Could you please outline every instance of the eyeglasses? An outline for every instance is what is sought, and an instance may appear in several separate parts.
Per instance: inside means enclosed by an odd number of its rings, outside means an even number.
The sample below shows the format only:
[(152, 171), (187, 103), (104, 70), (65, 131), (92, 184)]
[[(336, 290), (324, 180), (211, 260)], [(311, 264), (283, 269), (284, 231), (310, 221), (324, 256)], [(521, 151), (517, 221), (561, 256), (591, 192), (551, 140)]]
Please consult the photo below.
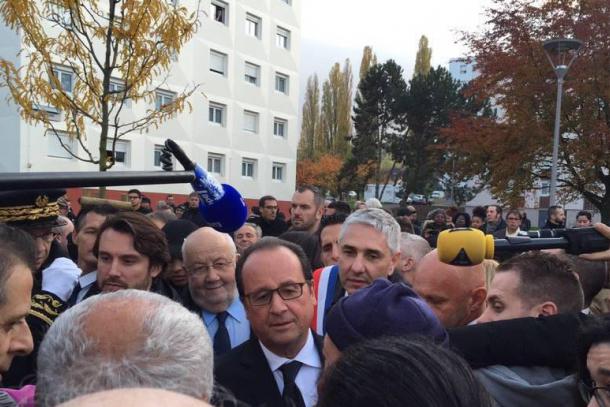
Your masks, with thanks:
[(582, 398), (586, 403), (589, 403), (593, 397), (594, 397), (600, 407), (610, 407), (610, 387), (604, 386), (597, 386), (595, 382), (592, 382), (592, 386), (588, 385), (588, 384), (581, 380), (578, 385), (579, 391)]
[(140, 197), (136, 195), (133, 195), (129, 196), (128, 194), (128, 199), (130, 200), (139, 199)]
[(231, 261), (226, 261), (220, 260), (210, 264), (202, 264), (204, 263), (197, 264), (192, 267), (185, 267), (185, 269), (189, 275), (199, 277), (207, 274), (210, 269), (214, 269), (215, 271), (220, 272), (227, 270), (234, 263)]
[(519, 221), (522, 219), (513, 217), (508, 217), (507, 220), (512, 220)]
[(303, 293), (303, 286), (308, 282), (303, 282), (301, 283), (291, 283), (283, 285), (273, 290), (263, 290), (253, 293), (245, 295), (244, 296), (252, 306), (264, 306), (271, 303), (274, 294), (276, 291), (282, 300), (292, 300), (301, 297)]

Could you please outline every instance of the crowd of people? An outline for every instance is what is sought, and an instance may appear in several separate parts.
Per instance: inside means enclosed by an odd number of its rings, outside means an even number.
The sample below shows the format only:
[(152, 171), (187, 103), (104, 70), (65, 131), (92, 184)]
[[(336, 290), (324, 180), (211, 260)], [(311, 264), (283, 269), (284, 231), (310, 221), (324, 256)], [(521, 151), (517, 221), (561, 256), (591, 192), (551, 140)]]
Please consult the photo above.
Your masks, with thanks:
[[(354, 207), (343, 201), (327, 201), (316, 186), (302, 185), (292, 195), (289, 214), (281, 214), (276, 197), (263, 195), (244, 224), (231, 235), (210, 228), (199, 212), (199, 196), (193, 192), (184, 205), (177, 205), (170, 194), (154, 208), (136, 188), (127, 192), (128, 205), (97, 204), (84, 206), (74, 215), (63, 191), (0, 191), (0, 335), (0, 406), (160, 405), (171, 406), (438, 406), (610, 406), (610, 290), (610, 250), (579, 256), (553, 251), (531, 251), (463, 267), (442, 262), (436, 242), (441, 231), (454, 228), (477, 228), (498, 238), (518, 236), (532, 227), (520, 211), (492, 205), (466, 213), (453, 208), (433, 210), (424, 219), (412, 205), (390, 213), (377, 201), (357, 202)], [(546, 228), (565, 228), (565, 213), (562, 207), (551, 207)], [(581, 212), (576, 219), (576, 227), (593, 227), (589, 212)], [(595, 229), (610, 240), (610, 227), (597, 223)]]

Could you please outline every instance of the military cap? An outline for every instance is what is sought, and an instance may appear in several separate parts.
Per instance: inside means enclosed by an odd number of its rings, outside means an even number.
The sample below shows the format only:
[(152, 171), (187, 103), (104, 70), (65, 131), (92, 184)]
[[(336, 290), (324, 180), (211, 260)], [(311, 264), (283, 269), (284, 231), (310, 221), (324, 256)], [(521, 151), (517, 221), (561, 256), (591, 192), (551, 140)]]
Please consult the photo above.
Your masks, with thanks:
[(38, 189), (38, 190), (0, 191), (0, 223), (5, 223), (20, 228), (42, 228), (62, 226), (61, 222), (58, 221), (59, 207), (57, 200), (65, 194), (65, 190), (59, 189), (53, 189), (47, 190)]

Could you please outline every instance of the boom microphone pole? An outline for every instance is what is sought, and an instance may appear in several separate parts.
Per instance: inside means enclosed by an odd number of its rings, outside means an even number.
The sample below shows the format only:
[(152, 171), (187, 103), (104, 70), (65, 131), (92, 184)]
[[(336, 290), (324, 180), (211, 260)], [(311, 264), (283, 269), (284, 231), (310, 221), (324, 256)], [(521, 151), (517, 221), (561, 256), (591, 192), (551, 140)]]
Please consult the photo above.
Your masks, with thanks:
[(603, 251), (610, 248), (610, 241), (594, 229), (595, 228), (579, 228), (548, 231), (541, 231), (540, 236), (557, 236), (555, 237), (533, 237), (525, 236), (509, 237), (502, 239), (494, 239), (492, 235), (485, 235), (479, 230), (468, 228), (459, 228), (442, 231), (439, 235), (437, 246), (439, 259), (445, 263), (460, 266), (467, 266), (479, 264), (485, 259), (493, 259), (495, 253), (519, 253), (532, 250), (563, 249), (568, 253), (575, 255)]

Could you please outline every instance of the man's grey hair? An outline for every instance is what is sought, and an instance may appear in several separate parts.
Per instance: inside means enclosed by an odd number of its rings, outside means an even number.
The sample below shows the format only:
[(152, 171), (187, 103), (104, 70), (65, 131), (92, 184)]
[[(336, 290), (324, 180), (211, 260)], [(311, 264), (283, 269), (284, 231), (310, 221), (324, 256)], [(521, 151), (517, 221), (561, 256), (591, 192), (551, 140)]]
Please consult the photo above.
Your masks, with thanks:
[[(207, 400), (212, 396), (213, 382), (213, 352), (208, 334), (200, 318), (179, 304), (161, 295), (139, 290), (122, 290), (118, 292), (94, 296), (76, 305), (59, 316), (50, 328), (42, 342), (38, 356), (37, 396), (37, 406), (53, 406), (79, 396), (105, 390), (120, 388), (143, 387), (164, 389)], [(141, 344), (136, 343), (114, 352), (124, 352), (119, 355), (109, 355), (104, 350), (100, 340), (87, 335), (87, 320), (104, 309), (101, 305), (124, 302), (135, 305), (132, 309), (125, 309), (125, 316), (134, 311), (142, 314), (140, 331)], [(121, 314), (115, 317), (120, 320)]]
[(402, 257), (411, 257), (417, 263), (427, 254), (432, 250), (430, 245), (427, 240), (420, 236), (410, 233), (402, 232), (400, 242), (400, 251)]
[[(257, 234), (258, 239), (262, 238), (262, 230), (259, 225), (249, 222), (247, 222), (242, 225), (243, 226), (248, 226), (255, 230), (256, 236)], [(237, 229), (234, 233), (234, 235), (237, 233)]]
[(396, 220), (388, 213), (381, 209), (369, 208), (358, 210), (350, 214), (342, 226), (339, 237), (339, 242), (341, 242), (349, 226), (355, 224), (361, 224), (371, 226), (376, 230), (382, 233), (385, 237), (391, 253), (394, 254), (400, 251), (400, 227)]

